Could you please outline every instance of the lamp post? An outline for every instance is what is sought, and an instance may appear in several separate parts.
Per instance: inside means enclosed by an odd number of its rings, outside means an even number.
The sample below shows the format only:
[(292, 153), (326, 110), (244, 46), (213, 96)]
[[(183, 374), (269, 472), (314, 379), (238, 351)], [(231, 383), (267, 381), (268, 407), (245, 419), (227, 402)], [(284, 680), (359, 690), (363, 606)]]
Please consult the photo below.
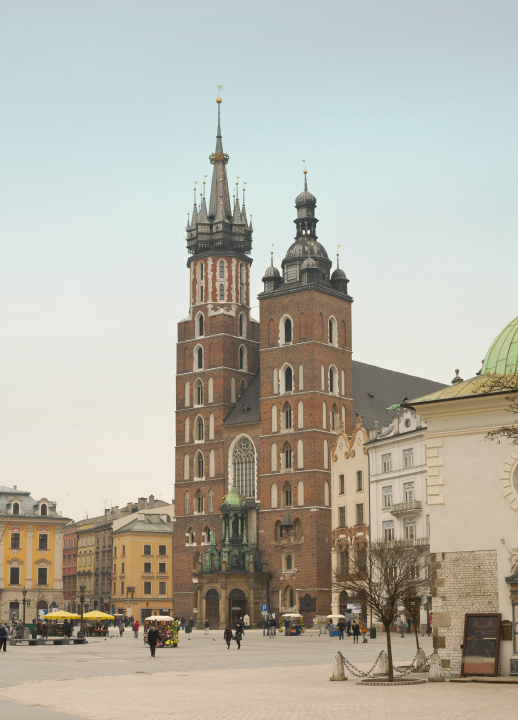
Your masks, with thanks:
[(84, 621), (83, 617), (84, 607), (85, 596), (84, 592), (86, 587), (84, 583), (81, 583), (79, 587), (80, 589), (81, 616), (80, 632), (78, 633), (78, 637), (84, 638)]
[(25, 588), (22, 590), (23, 600), (23, 625), (25, 628), (25, 622), (26, 618), (25, 614), (26, 604), (27, 601), (26, 600), (27, 591)]

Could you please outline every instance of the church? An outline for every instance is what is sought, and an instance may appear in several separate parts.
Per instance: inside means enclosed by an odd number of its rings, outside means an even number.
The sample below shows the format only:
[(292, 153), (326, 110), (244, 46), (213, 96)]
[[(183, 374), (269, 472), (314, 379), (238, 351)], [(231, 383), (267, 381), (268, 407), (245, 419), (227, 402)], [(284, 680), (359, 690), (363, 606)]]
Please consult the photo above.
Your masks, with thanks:
[(385, 408), (405, 397), (422, 395), (442, 387), (437, 383), (352, 360), (351, 311), (353, 302), (344, 270), (333, 266), (324, 247), (317, 238), (316, 198), (309, 190), (305, 173), (303, 190), (296, 198), (295, 239), (287, 244), (280, 272), (272, 263), (263, 274), (264, 291), (258, 296), (260, 322), (251, 316), (250, 278), (253, 228), (244, 203), (237, 196), (231, 204), (227, 172), (229, 157), (223, 150), (220, 116), (221, 98), (217, 98), (218, 120), (215, 152), (209, 156), (213, 167), (210, 197), (196, 201), (186, 227), (189, 279), (188, 315), (178, 323), (176, 405), (174, 574), (174, 612), (177, 617), (192, 618), (200, 628), (208, 618), (211, 627), (224, 627), (245, 612), (257, 627), (264, 613), (302, 612), (306, 626), (331, 612), (332, 580), (330, 549), (332, 531), (330, 454), (341, 426), (350, 437), (360, 414), (367, 428), (391, 422)]

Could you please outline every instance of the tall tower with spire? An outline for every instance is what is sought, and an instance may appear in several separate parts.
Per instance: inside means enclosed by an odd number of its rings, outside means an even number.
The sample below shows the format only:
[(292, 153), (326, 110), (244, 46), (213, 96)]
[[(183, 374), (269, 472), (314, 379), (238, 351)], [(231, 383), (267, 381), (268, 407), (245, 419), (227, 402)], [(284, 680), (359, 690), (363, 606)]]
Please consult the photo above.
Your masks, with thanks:
[(175, 614), (190, 617), (196, 611), (196, 598), (191, 574), (203, 551), (203, 544), (210, 542), (212, 529), (219, 526), (219, 510), (228, 488), (225, 479), (228, 473), (222, 423), (259, 370), (259, 324), (250, 317), (250, 277), (252, 238), (252, 224), (247, 218), (245, 203), (240, 204), (237, 185), (234, 201), (231, 206), (227, 168), (229, 157), (223, 150), (221, 127), (221, 99), (217, 98), (218, 120), (215, 152), (209, 158), (213, 168), (208, 208), (204, 187), (198, 206), (195, 189), (194, 207), (186, 227), (188, 258), (187, 263), (190, 273), (188, 315), (178, 325), (176, 402), (176, 455), (175, 459), (176, 519), (174, 540), (175, 554)]

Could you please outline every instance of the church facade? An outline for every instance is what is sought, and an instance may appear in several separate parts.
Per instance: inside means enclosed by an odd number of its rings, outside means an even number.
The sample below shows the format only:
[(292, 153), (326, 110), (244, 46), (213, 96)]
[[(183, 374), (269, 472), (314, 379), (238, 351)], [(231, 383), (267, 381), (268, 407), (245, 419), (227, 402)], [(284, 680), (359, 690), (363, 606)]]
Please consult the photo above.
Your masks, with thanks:
[[(271, 264), (263, 275), (264, 291), (259, 295), (260, 323), (251, 317), (250, 277), (253, 227), (237, 195), (231, 205), (226, 166), (230, 157), (223, 151), (218, 98), (218, 126), (215, 152), (209, 157), (213, 168), (210, 197), (196, 201), (186, 229), (190, 281), (187, 317), (178, 323), (177, 357), (174, 566), (175, 570), (174, 615), (193, 618), (201, 627), (208, 615), (211, 626), (225, 626), (236, 613), (248, 613), (253, 624), (259, 623), (265, 606), (271, 612), (301, 611), (308, 626), (317, 615), (327, 615), (331, 610), (332, 578), (329, 548), (331, 543), (331, 453), (340, 425), (350, 437), (359, 411), (373, 422), (386, 396), (368, 391), (369, 382), (379, 383), (387, 393), (390, 371), (359, 363), (352, 362), (351, 303), (345, 271), (333, 266), (317, 237), (316, 198), (308, 191), (306, 175), (303, 190), (296, 198), (295, 240), (287, 244), (281, 272)], [(233, 504), (239, 497), (239, 512), (225, 520), (230, 492)], [(353, 409), (353, 384), (359, 396), (358, 410)], [(236, 526), (233, 539), (226, 534)], [(391, 396), (392, 403), (403, 396)]]

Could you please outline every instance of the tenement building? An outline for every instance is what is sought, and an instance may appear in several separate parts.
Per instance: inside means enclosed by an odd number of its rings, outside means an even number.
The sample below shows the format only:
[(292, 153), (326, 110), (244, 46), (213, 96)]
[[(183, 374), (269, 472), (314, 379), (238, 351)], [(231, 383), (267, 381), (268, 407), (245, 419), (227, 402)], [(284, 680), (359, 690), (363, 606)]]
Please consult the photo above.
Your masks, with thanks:
[[(210, 199), (203, 192), (186, 224), (189, 282), (188, 315), (178, 323), (176, 409), (176, 520), (174, 538), (175, 568), (174, 614), (195, 619), (201, 626), (210, 612), (212, 624), (223, 626), (238, 612), (246, 612), (257, 623), (265, 606), (269, 612), (303, 611), (306, 624), (311, 624), (316, 614), (326, 615), (331, 607), (331, 452), (341, 423), (347, 436), (352, 434), (358, 410), (352, 405), (355, 391), (364, 399), (365, 413), (372, 418), (371, 399), (378, 411), (385, 398), (379, 367), (352, 362), (351, 303), (345, 271), (333, 265), (317, 236), (316, 197), (308, 190), (306, 174), (302, 192), (296, 197), (295, 238), (287, 247), (280, 271), (271, 263), (263, 275), (264, 291), (259, 295), (260, 323), (251, 316), (252, 224), (237, 191), (231, 204), (227, 174), (228, 155), (223, 151), (218, 98), (218, 125), (215, 152), (209, 157), (213, 167)], [(229, 523), (227, 498), (229, 491), (240, 512)], [(384, 402), (383, 409), (403, 397), (405, 391)], [(232, 540), (225, 535), (234, 526), (238, 529)]]

